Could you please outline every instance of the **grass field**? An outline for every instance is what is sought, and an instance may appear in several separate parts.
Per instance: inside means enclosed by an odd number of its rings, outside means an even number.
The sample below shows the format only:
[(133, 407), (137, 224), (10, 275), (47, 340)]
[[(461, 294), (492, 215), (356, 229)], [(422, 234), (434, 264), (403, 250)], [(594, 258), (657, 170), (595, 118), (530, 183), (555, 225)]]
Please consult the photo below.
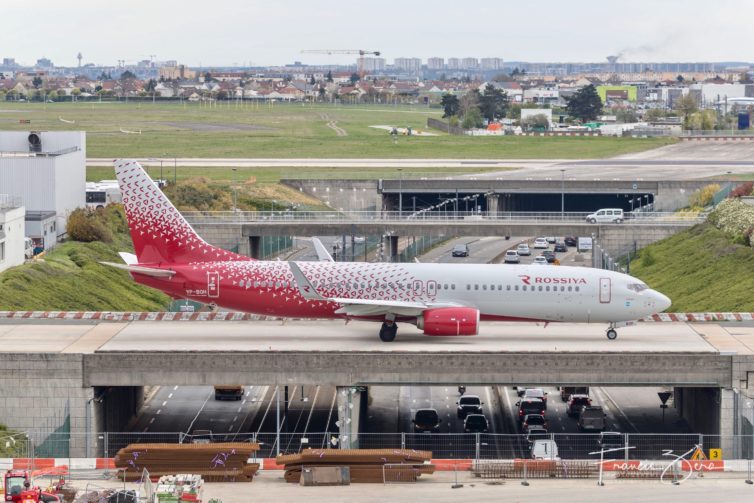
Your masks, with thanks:
[[(211, 107), (194, 103), (80, 102), (76, 103), (0, 103), (0, 129), (21, 130), (87, 130), (87, 157), (167, 157), (344, 158), (600, 158), (646, 150), (674, 142), (665, 138), (639, 139), (604, 137), (464, 137), (447, 135), (434, 131), (438, 137), (400, 136), (395, 144), (386, 131), (369, 127), (373, 125), (409, 126), (417, 130), (425, 130), (427, 117), (439, 118), (442, 111), (423, 107), (375, 105), (351, 106), (284, 104), (249, 104), (237, 106), (231, 102)], [(345, 130), (347, 136), (340, 136), (327, 124), (337, 120), (337, 127)], [(20, 119), (31, 120), (30, 124), (19, 124)], [(122, 131), (141, 132), (133, 135)]]
[(0, 274), (0, 310), (79, 310), (152, 311), (165, 310), (171, 300), (160, 292), (135, 283), (127, 272), (101, 265), (98, 261), (122, 262), (116, 252), (133, 250), (130, 236), (116, 233), (114, 242), (109, 244), (99, 242), (85, 243), (70, 241), (58, 246), (42, 260), (12, 268)]
[(650, 286), (669, 296), (673, 302), (669, 312), (703, 311), (722, 312), (754, 312), (754, 297), (751, 293), (754, 289), (754, 250), (750, 247), (733, 243), (719, 230), (710, 224), (702, 224), (642, 249), (639, 257), (631, 262), (630, 271), (632, 275), (642, 279)]

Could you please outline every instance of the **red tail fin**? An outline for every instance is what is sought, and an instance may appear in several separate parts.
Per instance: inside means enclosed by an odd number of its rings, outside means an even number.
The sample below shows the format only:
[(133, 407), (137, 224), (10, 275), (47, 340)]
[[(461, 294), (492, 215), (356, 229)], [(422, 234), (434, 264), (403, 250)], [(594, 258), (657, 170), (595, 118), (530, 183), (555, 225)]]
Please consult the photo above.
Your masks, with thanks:
[(248, 260), (252, 259), (212, 246), (199, 237), (196, 233), (143, 169), (138, 162), (131, 160), (115, 160), (115, 169), (134, 247), (140, 264)]

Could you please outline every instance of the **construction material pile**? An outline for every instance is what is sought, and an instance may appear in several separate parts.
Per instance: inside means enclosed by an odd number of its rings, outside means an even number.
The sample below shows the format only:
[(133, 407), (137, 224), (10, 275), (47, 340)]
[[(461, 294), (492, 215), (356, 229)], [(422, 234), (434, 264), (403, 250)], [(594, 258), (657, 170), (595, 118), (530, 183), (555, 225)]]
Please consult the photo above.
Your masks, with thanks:
[(166, 475), (189, 474), (199, 475), (206, 482), (250, 482), (259, 468), (259, 464), (247, 462), (253, 453), (259, 450), (259, 445), (255, 443), (231, 442), (225, 443), (191, 444), (131, 444), (117, 452), (114, 461), (119, 471), (119, 478), (128, 481), (140, 481), (144, 468), (148, 471), (150, 478), (158, 479)]
[(276, 463), (285, 466), (285, 481), (291, 483), (299, 483), (303, 469), (327, 466), (348, 466), (350, 471), (350, 483), (415, 482), (423, 474), (432, 474), (435, 470), (435, 466), (428, 463), (433, 453), (426, 451), (419, 451), (407, 449), (306, 449), (297, 454), (277, 456)]

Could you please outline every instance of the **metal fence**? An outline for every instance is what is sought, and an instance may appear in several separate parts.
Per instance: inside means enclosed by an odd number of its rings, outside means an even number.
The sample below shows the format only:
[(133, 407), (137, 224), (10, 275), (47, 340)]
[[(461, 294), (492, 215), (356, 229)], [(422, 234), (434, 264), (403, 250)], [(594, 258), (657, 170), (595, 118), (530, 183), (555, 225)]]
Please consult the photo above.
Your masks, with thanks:
[[(514, 223), (586, 223), (587, 212), (468, 212), (451, 210), (419, 213), (404, 211), (304, 211), (291, 212), (271, 211), (254, 211), (232, 212), (225, 211), (209, 212), (184, 212), (183, 216), (192, 224), (218, 224), (260, 222), (282, 223), (289, 222), (338, 223), (399, 221), (412, 222), (493, 223), (501, 222)], [(626, 223), (637, 225), (678, 224), (691, 225), (702, 222), (707, 218), (705, 214), (680, 214), (669, 212), (634, 211), (624, 213)]]
[[(192, 435), (180, 432), (164, 433), (138, 432), (104, 433), (89, 435), (89, 443), (85, 434), (52, 434), (45, 441), (57, 447), (57, 452), (35, 450), (33, 440), (26, 443), (24, 437), (18, 440), (20, 446), (10, 457), (113, 457), (121, 448), (136, 443), (256, 442), (261, 445), (257, 457), (270, 458), (280, 454), (294, 454), (306, 448), (339, 448), (347, 443), (338, 432), (298, 433), (240, 433)], [(348, 440), (352, 448), (366, 449), (387, 448), (424, 450), (431, 451), (434, 459), (492, 460), (531, 458), (533, 440), (521, 434), (465, 433), (358, 433)], [(631, 460), (668, 460), (668, 451), (680, 455), (699, 446), (699, 458), (726, 460), (754, 459), (754, 435), (658, 434), (618, 434), (612, 436), (610, 447), (619, 449), (606, 455), (606, 459)], [(600, 434), (572, 433), (557, 433), (537, 436), (537, 440), (551, 440), (558, 449), (551, 456), (566, 460), (593, 459), (603, 445)]]

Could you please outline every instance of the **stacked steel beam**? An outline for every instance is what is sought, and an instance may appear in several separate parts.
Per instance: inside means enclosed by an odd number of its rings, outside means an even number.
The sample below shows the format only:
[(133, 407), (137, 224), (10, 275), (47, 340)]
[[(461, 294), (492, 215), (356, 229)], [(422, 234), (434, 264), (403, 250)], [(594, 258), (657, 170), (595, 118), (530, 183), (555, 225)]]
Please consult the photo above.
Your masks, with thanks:
[(206, 481), (250, 482), (258, 469), (259, 463), (248, 463), (248, 459), (259, 449), (259, 445), (255, 443), (233, 442), (229, 443), (185, 444), (131, 444), (117, 452), (114, 465), (120, 470), (119, 478), (129, 481), (139, 480), (145, 468), (151, 477), (157, 479), (162, 476), (180, 474), (198, 474)]
[(410, 482), (415, 482), (423, 474), (434, 474), (435, 466), (428, 463), (432, 456), (432, 452), (401, 449), (306, 449), (297, 454), (277, 456), (276, 463), (285, 466), (285, 480), (290, 483), (299, 483), (303, 469), (324, 466), (348, 466), (350, 470), (350, 482), (355, 483)]

